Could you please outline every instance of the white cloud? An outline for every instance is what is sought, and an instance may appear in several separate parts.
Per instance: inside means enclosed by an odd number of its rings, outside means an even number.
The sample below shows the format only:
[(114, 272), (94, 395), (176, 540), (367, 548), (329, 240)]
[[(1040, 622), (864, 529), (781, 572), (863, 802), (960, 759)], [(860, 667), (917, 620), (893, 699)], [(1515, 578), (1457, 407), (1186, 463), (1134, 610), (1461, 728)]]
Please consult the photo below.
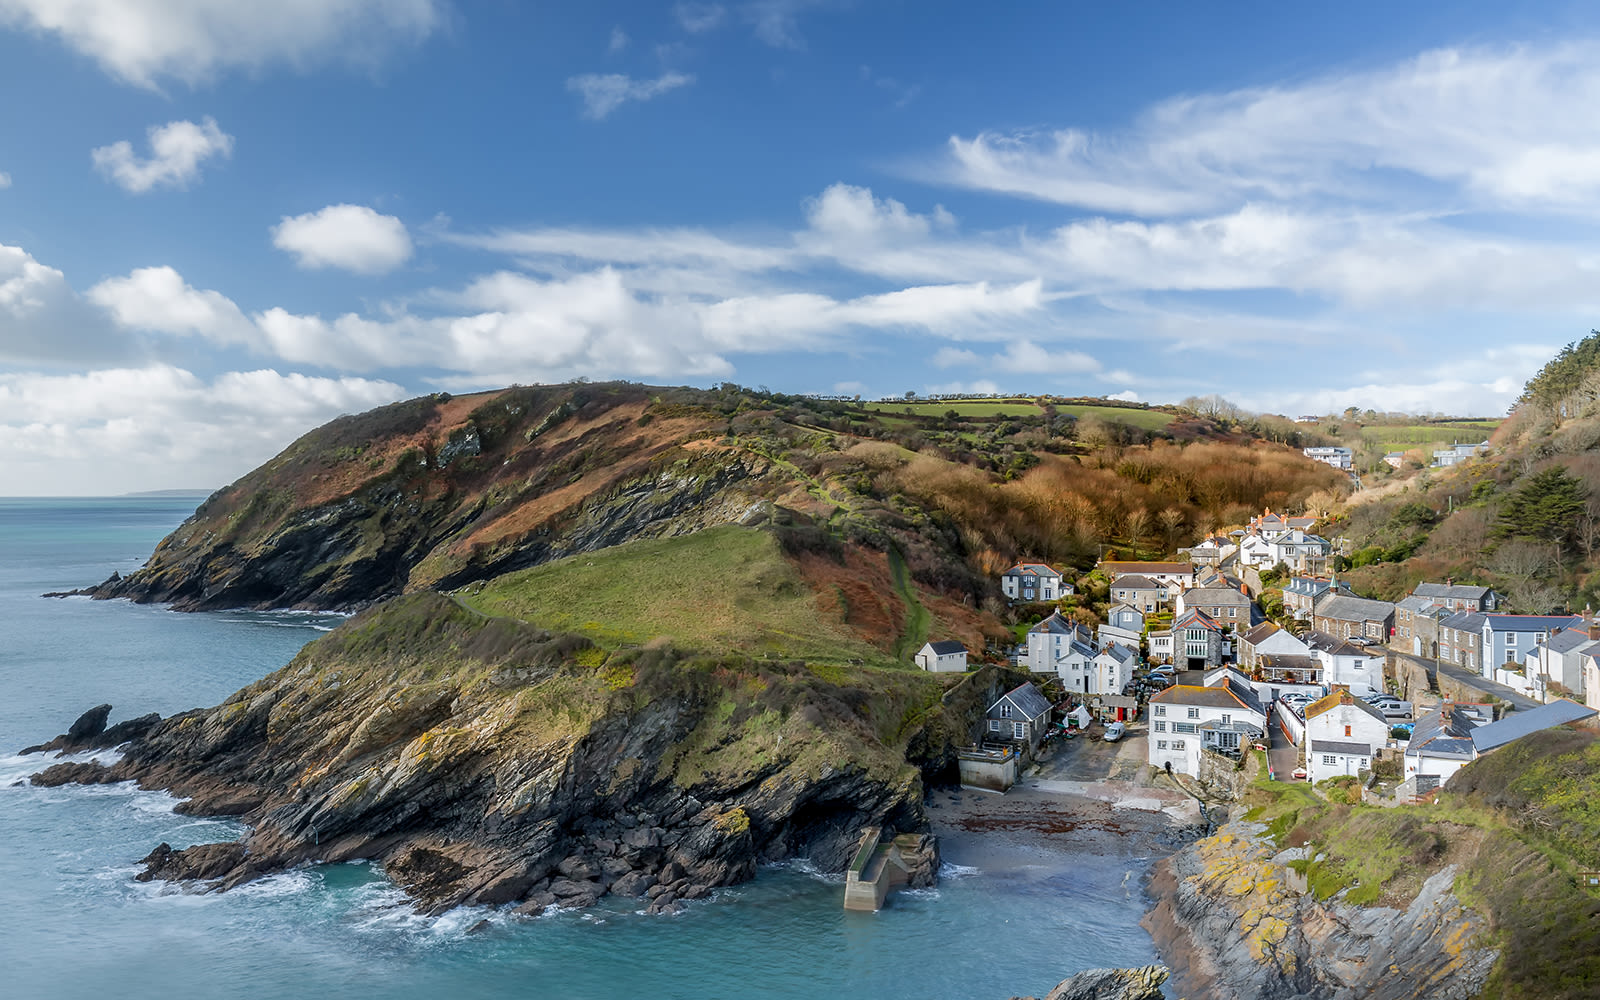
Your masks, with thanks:
[(175, 269), (163, 266), (138, 269), (126, 277), (108, 279), (91, 288), (87, 294), (89, 300), (107, 311), (118, 325), (124, 328), (167, 334), (196, 335), (222, 343), (248, 343), (254, 340), (254, 329), (233, 301), (217, 292), (197, 290), (187, 284)]
[(80, 300), (61, 271), (40, 262), (22, 248), (0, 244), (0, 362), (50, 364), (119, 359), (127, 355), (127, 347), (112, 337), (107, 323)]
[(1004, 351), (992, 359), (993, 366), (999, 371), (1020, 374), (1084, 374), (1098, 372), (1102, 367), (1096, 359), (1084, 353), (1055, 347), (1042, 347), (1030, 341), (1023, 340), (1010, 342)]
[(5, 172), (0, 172), (0, 190), (9, 188), (12, 184), (12, 179), (10, 174)]
[(1139, 394), (1131, 389), (1108, 395), (1103, 398), (1110, 400), (1114, 400), (1130, 402), (1140, 402), (1141, 398)]
[(383, 274), (393, 270), (412, 257), (413, 243), (405, 226), (398, 218), (380, 214), (369, 207), (347, 204), (326, 206), (317, 212), (285, 218), (272, 230), (274, 246), (294, 255), (299, 266), (307, 269), (337, 268), (367, 275)]
[(97, 61), (105, 72), (125, 82), (154, 89), (162, 78), (174, 78), (193, 85), (230, 69), (256, 70), (275, 63), (299, 67), (336, 60), (372, 65), (390, 49), (422, 41), (444, 22), (442, 0), (276, 0), (270, 3), (209, 0), (0, 0), (0, 25), (57, 35), (65, 44)]
[(221, 131), (215, 120), (208, 116), (199, 124), (184, 120), (151, 127), (147, 132), (151, 156), (140, 160), (127, 140), (91, 150), (91, 157), (95, 166), (103, 175), (131, 193), (144, 193), (157, 186), (183, 188), (196, 178), (203, 163), (214, 156), (230, 157), (234, 141), (233, 137)]
[(1319, 199), (1451, 211), (1467, 206), (1560, 209), (1576, 205), (1592, 210), (1600, 188), (1600, 138), (1590, 126), (1590, 110), (1600, 98), (1600, 43), (1582, 42), (1551, 46), (1436, 50), (1385, 68), (1332, 75), (1302, 83), (1175, 98), (1156, 104), (1125, 130), (1094, 133), (1069, 127), (1052, 131), (984, 132), (970, 138), (952, 137), (941, 176), (957, 184), (1117, 213), (1163, 215), (1220, 212), (1261, 200), (1314, 205)]
[(757, 38), (773, 47), (800, 50), (805, 49), (805, 41), (799, 30), (798, 15), (807, 9), (820, 6), (827, 0), (751, 0), (742, 7), (743, 17), (752, 27)]
[(695, 82), (693, 75), (674, 72), (668, 72), (657, 78), (638, 80), (622, 74), (587, 74), (571, 77), (566, 82), (567, 90), (579, 95), (583, 103), (583, 117), (595, 120), (604, 119), (627, 101), (646, 101)]
[(683, 30), (691, 34), (700, 34), (717, 28), (724, 20), (726, 10), (721, 4), (682, 2), (674, 5), (673, 12), (678, 23)]
[(946, 346), (937, 350), (931, 359), (931, 363), (936, 367), (942, 368), (965, 367), (975, 367), (981, 364), (982, 360), (978, 354), (970, 349), (958, 348)]
[(609, 39), (607, 50), (609, 54), (616, 54), (625, 50), (630, 43), (630, 37), (619, 27), (613, 27)]
[(267, 370), (226, 373), (207, 380), (179, 367), (156, 364), (140, 367), (94, 370), (72, 375), (0, 373), (0, 458), (14, 487), (42, 495), (118, 493), (144, 489), (221, 486), (260, 464), (301, 434), (339, 414), (363, 410), (404, 397), (404, 390), (392, 383), (355, 378), (318, 378)]

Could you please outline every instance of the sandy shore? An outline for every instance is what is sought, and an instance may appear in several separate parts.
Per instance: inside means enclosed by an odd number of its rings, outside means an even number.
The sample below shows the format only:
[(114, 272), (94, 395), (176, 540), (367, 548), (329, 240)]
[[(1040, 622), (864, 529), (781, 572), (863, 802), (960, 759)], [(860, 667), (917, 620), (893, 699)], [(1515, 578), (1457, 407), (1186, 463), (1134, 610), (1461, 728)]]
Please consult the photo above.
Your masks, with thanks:
[[(982, 868), (1004, 867), (1020, 855), (1035, 856), (1041, 853), (1103, 856), (1109, 858), (1150, 859), (1167, 856), (1192, 837), (1188, 829), (1196, 819), (1179, 801), (1160, 798), (1160, 793), (1112, 782), (1084, 788), (1090, 795), (1048, 787), (1030, 787), (1026, 780), (1003, 795), (966, 789), (936, 789), (928, 795), (928, 811), (945, 862)], [(1039, 782), (1046, 786), (1058, 786), (1065, 783)], [(1143, 809), (1125, 804), (1134, 801)]]

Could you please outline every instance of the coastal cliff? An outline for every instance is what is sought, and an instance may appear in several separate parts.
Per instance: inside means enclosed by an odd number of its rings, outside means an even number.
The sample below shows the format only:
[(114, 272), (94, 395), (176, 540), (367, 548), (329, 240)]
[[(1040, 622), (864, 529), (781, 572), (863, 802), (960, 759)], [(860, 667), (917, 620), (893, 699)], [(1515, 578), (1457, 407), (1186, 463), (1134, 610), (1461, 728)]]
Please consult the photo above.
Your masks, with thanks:
[(1451, 865), (1428, 878), (1405, 908), (1354, 905), (1336, 900), (1320, 901), (1306, 890), (1257, 824), (1235, 823), (1159, 862), (1149, 890), (1156, 903), (1144, 921), (1173, 970), (1177, 996), (1245, 996), (1267, 1000), (1396, 1000), (1421, 996), (1457, 1000), (1478, 997), (1500, 953), (1488, 943), (1487, 921), (1464, 906), (1451, 890), (1458, 869)]
[[(803, 856), (830, 872), (844, 869), (866, 824), (902, 833), (925, 833), (920, 765), (937, 769), (966, 735), (965, 711), (1015, 679), (992, 667), (968, 678), (945, 706), (947, 681), (919, 671), (693, 654), (662, 643), (607, 652), (585, 638), (481, 614), (439, 594), (403, 597), (357, 617), (304, 650), (293, 662), (217, 706), (143, 724), (115, 765), (59, 764), (35, 776), (35, 783), (135, 781), (185, 797), (181, 812), (239, 816), (250, 828), (241, 842), (154, 850), (143, 878), (202, 878), (222, 888), (306, 862), (373, 859), (427, 910), (459, 905), (520, 903), (524, 910), (588, 905), (604, 894), (633, 897), (658, 912), (750, 877), (760, 862)], [(68, 750), (110, 742), (97, 731), (106, 713), (49, 747)], [(936, 847), (924, 839), (913, 884), (930, 884), (937, 866)]]

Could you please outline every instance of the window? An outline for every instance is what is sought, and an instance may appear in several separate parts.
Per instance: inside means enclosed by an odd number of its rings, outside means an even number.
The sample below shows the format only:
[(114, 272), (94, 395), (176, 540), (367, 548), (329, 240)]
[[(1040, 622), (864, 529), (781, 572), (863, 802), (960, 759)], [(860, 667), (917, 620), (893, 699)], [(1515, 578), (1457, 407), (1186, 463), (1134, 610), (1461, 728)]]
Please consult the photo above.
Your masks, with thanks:
[(1172, 726), (1172, 731), (1175, 733), (1191, 734), (1197, 732), (1197, 727), (1196, 723), (1176, 722)]
[(1191, 719), (1197, 719), (1200, 715), (1199, 709), (1195, 707), (1189, 707), (1187, 710), (1187, 717)]
[(1157, 716), (1166, 716), (1166, 705), (1156, 705), (1154, 713)]
[(989, 730), (992, 732), (999, 732), (1001, 724), (999, 720), (989, 720)]
[(1360, 760), (1360, 768), (1367, 768), (1369, 764), (1368, 758), (1362, 757)]
[(1231, 720), (1231, 714), (1223, 713), (1220, 719), (1221, 725), (1226, 726), (1230, 724)]
[(1001, 705), (1000, 715), (1002, 719), (1008, 719), (1012, 718), (1012, 709), (1009, 703)]
[(1013, 734), (1015, 739), (1022, 740), (1027, 738), (1026, 724), (1022, 722), (1015, 722), (1013, 725)]
[(1154, 728), (1156, 732), (1166, 732), (1166, 722), (1158, 719), (1154, 724)]
[(1509, 646), (1513, 646), (1517, 645), (1517, 633), (1512, 632), (1507, 634), (1506, 643)]
[(1172, 749), (1180, 751), (1184, 750), (1186, 745), (1185, 741), (1181, 740), (1176, 740), (1172, 742)]
[(1334, 755), (1324, 755), (1322, 759), (1322, 764), (1329, 766), (1337, 766), (1338, 760)]
[(1344, 737), (1352, 737), (1352, 725), (1344, 725)]
[(1157, 750), (1165, 750), (1168, 748), (1168, 744), (1166, 740), (1161, 740), (1157, 742)]

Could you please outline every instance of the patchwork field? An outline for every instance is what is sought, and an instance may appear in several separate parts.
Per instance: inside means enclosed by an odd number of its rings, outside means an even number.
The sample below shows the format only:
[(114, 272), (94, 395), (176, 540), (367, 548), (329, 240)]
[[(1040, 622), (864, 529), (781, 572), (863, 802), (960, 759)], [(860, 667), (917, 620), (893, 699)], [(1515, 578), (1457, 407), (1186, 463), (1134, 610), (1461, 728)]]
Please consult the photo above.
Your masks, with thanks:
[[(953, 409), (960, 417), (1036, 416), (1044, 411), (1038, 404), (1030, 400), (950, 400), (941, 401), (876, 402), (862, 404), (863, 408), (887, 416), (911, 416), (942, 417)], [(1121, 423), (1147, 430), (1165, 429), (1173, 419), (1171, 414), (1142, 408), (1063, 403), (1054, 405), (1057, 412), (1071, 415), (1079, 419), (1090, 415), (1109, 422)]]
[(1369, 427), (1361, 429), (1361, 437), (1366, 444), (1382, 447), (1385, 451), (1429, 450), (1447, 447), (1455, 443), (1475, 443), (1489, 438), (1502, 421), (1495, 420), (1457, 423)]

